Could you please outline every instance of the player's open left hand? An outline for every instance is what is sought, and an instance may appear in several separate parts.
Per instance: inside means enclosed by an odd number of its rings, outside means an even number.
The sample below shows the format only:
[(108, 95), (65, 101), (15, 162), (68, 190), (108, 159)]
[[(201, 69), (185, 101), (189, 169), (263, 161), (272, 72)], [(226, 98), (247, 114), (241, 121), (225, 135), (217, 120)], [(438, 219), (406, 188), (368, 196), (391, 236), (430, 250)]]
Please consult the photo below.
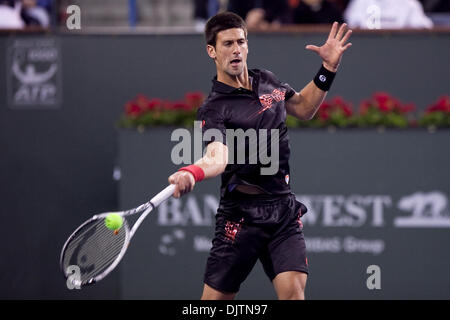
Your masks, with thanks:
[(170, 176), (168, 180), (170, 184), (175, 184), (175, 188), (173, 196), (176, 198), (180, 198), (183, 195), (193, 190), (195, 184), (195, 180), (193, 176), (190, 172), (184, 171), (178, 171)]
[(315, 52), (322, 58), (324, 67), (333, 72), (336, 72), (340, 63), (343, 54), (352, 44), (347, 42), (351, 36), (352, 30), (348, 29), (347, 31), (347, 24), (343, 22), (338, 31), (339, 22), (334, 22), (333, 24), (327, 40), (325, 44), (320, 47), (313, 45), (307, 45), (306, 48), (307, 49)]

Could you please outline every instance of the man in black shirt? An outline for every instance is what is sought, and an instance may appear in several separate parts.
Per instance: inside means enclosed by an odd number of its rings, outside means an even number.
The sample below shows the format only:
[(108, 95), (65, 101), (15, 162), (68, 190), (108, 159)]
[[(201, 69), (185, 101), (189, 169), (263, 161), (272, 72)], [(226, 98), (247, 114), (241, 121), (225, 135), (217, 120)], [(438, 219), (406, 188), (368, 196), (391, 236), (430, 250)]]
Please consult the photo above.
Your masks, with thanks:
[[(213, 17), (206, 23), (205, 32), (208, 56), (215, 62), (217, 72), (211, 93), (199, 110), (197, 117), (201, 124), (204, 136), (208, 136), (206, 154), (194, 164), (180, 169), (169, 177), (169, 182), (176, 185), (174, 196), (179, 197), (192, 190), (196, 182), (221, 174), (221, 200), (216, 216), (216, 230), (205, 273), (202, 299), (233, 299), (258, 259), (262, 262), (265, 272), (273, 284), (279, 299), (303, 299), (308, 271), (305, 244), (300, 217), (307, 212), (306, 207), (295, 199), (289, 184), (289, 139), (285, 123), (286, 113), (307, 121), (312, 118), (324, 99), (339, 65), (344, 51), (352, 45), (347, 42), (351, 34), (344, 23), (339, 29), (338, 23), (334, 22), (326, 43), (320, 47), (309, 45), (305, 48), (316, 52), (323, 60), (322, 65), (315, 78), (298, 93), (287, 84), (280, 82), (271, 71), (246, 68), (248, 50), (247, 31), (244, 21), (234, 13), (224, 12)], [(270, 162), (266, 161), (270, 153)]]

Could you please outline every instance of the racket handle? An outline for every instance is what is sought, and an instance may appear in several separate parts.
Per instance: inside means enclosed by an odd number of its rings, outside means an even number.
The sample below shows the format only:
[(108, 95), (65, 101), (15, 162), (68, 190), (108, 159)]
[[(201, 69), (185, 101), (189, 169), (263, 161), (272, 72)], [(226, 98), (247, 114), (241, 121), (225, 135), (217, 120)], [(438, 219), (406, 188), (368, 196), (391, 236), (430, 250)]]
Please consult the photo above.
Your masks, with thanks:
[(157, 207), (163, 202), (172, 196), (175, 189), (175, 185), (173, 184), (171, 184), (168, 186), (154, 197), (151, 199), (151, 203), (155, 206), (153, 207)]

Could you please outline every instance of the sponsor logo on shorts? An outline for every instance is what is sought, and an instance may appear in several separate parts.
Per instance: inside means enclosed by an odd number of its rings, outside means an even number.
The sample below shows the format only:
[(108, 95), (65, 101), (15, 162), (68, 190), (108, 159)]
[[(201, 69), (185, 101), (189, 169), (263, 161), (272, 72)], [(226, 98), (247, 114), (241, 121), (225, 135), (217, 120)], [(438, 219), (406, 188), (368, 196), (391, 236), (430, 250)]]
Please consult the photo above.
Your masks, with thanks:
[(225, 235), (227, 239), (234, 243), (237, 235), (241, 229), (244, 220), (242, 217), (241, 220), (239, 222), (227, 221), (226, 220), (225, 231)]

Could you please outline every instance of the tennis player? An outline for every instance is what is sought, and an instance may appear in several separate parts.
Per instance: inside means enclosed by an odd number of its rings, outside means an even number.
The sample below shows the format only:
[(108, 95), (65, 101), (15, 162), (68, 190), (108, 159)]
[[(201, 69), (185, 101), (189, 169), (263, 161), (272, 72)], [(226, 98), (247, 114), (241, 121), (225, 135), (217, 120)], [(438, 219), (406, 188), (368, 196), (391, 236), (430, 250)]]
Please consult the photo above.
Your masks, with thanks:
[[(308, 265), (300, 217), (307, 212), (306, 207), (295, 199), (290, 187), (289, 174), (289, 137), (285, 122), (287, 113), (301, 120), (308, 120), (312, 118), (325, 98), (337, 71), (343, 54), (351, 45), (348, 41), (352, 33), (344, 23), (339, 27), (337, 21), (333, 24), (326, 43), (319, 47), (310, 44), (305, 48), (317, 53), (322, 58), (322, 64), (316, 76), (299, 93), (286, 83), (280, 82), (272, 72), (260, 69), (247, 69), (248, 44), (246, 24), (240, 17), (230, 12), (224, 12), (210, 18), (205, 27), (206, 47), (207, 53), (216, 65), (217, 75), (213, 80), (211, 93), (198, 111), (197, 118), (202, 124), (202, 130), (214, 129), (222, 134), (222, 139), (212, 138), (207, 143), (205, 155), (194, 164), (184, 167), (169, 177), (169, 183), (175, 184), (174, 197), (179, 197), (193, 190), (195, 182), (221, 175), (221, 194), (219, 207), (216, 216), (216, 230), (206, 267), (202, 299), (233, 299), (259, 258), (276, 292), (279, 299), (303, 299), (308, 273)], [(268, 130), (270, 138), (271, 129), (278, 129), (279, 148), (278, 153), (278, 171), (270, 176), (261, 174), (262, 163), (237, 163), (228, 160), (227, 129), (243, 129)]]

